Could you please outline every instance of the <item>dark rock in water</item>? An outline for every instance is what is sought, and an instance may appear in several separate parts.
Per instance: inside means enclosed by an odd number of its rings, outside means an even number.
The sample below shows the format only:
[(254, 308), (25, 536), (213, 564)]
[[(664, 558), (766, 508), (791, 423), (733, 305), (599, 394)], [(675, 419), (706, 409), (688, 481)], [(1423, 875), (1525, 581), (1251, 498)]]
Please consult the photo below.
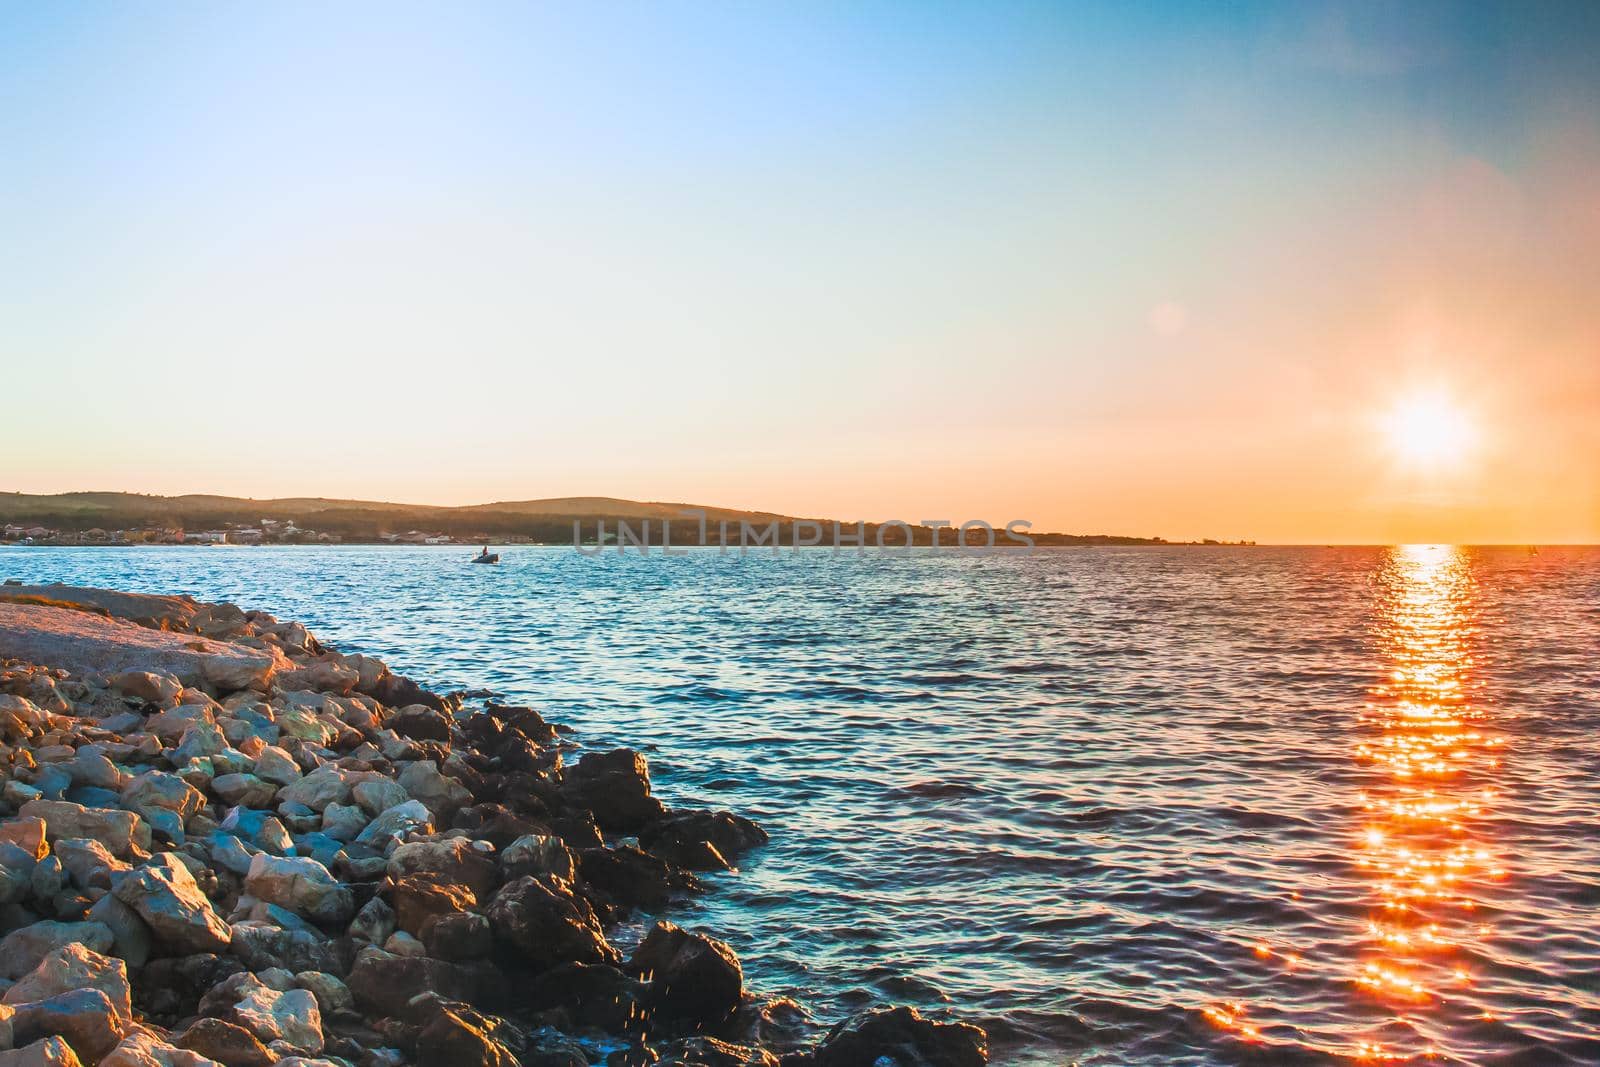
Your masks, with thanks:
[(573, 1025), (594, 1028), (610, 1033), (640, 1032), (645, 1021), (642, 1009), (646, 988), (644, 983), (614, 967), (606, 965), (569, 963), (554, 968), (537, 977), (530, 986), (526, 1006), (537, 1011), (561, 1009)]
[(768, 842), (768, 835), (754, 822), (726, 811), (687, 811), (670, 813), (639, 832), (640, 847), (671, 862), (692, 870), (715, 870), (727, 868), (729, 861), (744, 851)]
[(590, 813), (586, 811), (575, 811), (553, 817), (548, 820), (551, 831), (564, 840), (568, 846), (574, 850), (601, 846), (605, 843), (599, 827)]
[(700, 889), (700, 883), (694, 876), (671, 865), (662, 859), (629, 846), (615, 848), (587, 848), (578, 852), (578, 866), (582, 879), (609, 903), (624, 911), (637, 908), (656, 909), (663, 907), (676, 895)]
[(597, 963), (616, 963), (621, 958), (605, 939), (599, 920), (589, 903), (573, 893), (570, 885), (555, 878), (524, 876), (501, 888), (486, 910), (495, 934), (514, 950), (515, 962), (536, 971), (542, 971), (566, 962)]
[(423, 923), (419, 936), (431, 957), (453, 961), (466, 961), (486, 958), (492, 953), (494, 940), (491, 924), (485, 916), (469, 912), (436, 915)]
[(518, 1060), (506, 1046), (493, 1039), (491, 1026), (485, 1017), (464, 1005), (442, 1007), (423, 1028), (416, 1039), (419, 1063), (447, 1065), (451, 1067), (519, 1067)]
[(403, 708), (389, 720), (388, 725), (400, 736), (419, 741), (427, 740), (445, 742), (450, 741), (450, 726), (448, 718), (439, 710), (418, 704)]
[[(672, 1043), (662, 1050), (662, 1067), (778, 1067), (779, 1061), (776, 1056), (760, 1048), (732, 1044), (710, 1037), (701, 1036), (682, 1039)], [(862, 1067), (873, 1067), (869, 1064)]]
[(571, 802), (591, 810), (597, 823), (605, 830), (620, 832), (634, 832), (661, 816), (664, 810), (660, 802), (652, 796), (647, 764), (644, 757), (633, 750), (624, 748), (602, 753), (588, 753), (565, 773), (564, 790)]
[(605, 1062), (606, 1067), (652, 1067), (659, 1062), (660, 1057), (651, 1049), (641, 1044), (614, 1051), (607, 1055)]
[(544, 823), (516, 813), (498, 803), (483, 803), (462, 809), (456, 814), (452, 822), (454, 828), (469, 831), (475, 839), (490, 841), (501, 852), (517, 839), (532, 833), (544, 833), (549, 829)]
[(899, 1007), (873, 1011), (835, 1028), (812, 1054), (810, 1062), (813, 1067), (867, 1067), (886, 1060), (898, 1067), (983, 1067), (987, 1062), (987, 1036), (981, 1028), (961, 1023), (942, 1023), (925, 1018), (914, 1008)]
[(438, 916), (457, 914), (477, 907), (477, 899), (470, 888), (447, 881), (444, 877), (436, 872), (404, 876), (392, 885), (388, 891), (399, 928), (414, 936), (419, 936), (427, 921)]
[(589, 1060), (583, 1046), (558, 1031), (548, 1027), (542, 1027), (530, 1034), (526, 1047), (518, 1054), (522, 1067), (588, 1067)]
[(686, 931), (668, 922), (658, 922), (640, 945), (629, 962), (629, 967), (649, 982), (648, 1001), (658, 1014), (671, 1016), (700, 1026), (724, 1021), (738, 1008), (742, 997), (742, 969), (736, 956), (725, 943), (698, 933)]
[(472, 1000), (478, 985), (474, 972), (456, 963), (419, 956), (396, 956), (369, 949), (362, 952), (346, 981), (359, 1007), (383, 1015), (404, 1018), (411, 998), (423, 993), (432, 992), (450, 1000)]
[[(393, 674), (386, 674), (374, 689), (373, 695), (385, 705), (403, 708), (410, 705), (419, 704), (440, 711), (452, 710), (452, 700), (427, 691), (412, 680)], [(459, 697), (453, 702), (459, 707)]]
[(489, 704), (484, 713), (502, 723), (504, 732), (521, 736), (540, 746), (549, 746), (554, 744), (557, 738), (555, 728), (545, 721), (536, 710), (523, 706), (512, 706)]
[(251, 1033), (242, 1027), (218, 1018), (207, 1017), (196, 1020), (174, 1043), (177, 1047), (189, 1050), (221, 1063), (227, 1067), (270, 1067), (279, 1058), (270, 1051)]

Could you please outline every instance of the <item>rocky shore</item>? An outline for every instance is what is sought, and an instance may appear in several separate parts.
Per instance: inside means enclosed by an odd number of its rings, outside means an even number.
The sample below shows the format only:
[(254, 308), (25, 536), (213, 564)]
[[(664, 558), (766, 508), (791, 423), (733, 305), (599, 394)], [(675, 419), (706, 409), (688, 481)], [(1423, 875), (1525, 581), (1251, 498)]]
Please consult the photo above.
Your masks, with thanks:
[(623, 937), (641, 917), (670, 914), (673, 899), (701, 889), (696, 873), (723, 869), (767, 840), (759, 826), (730, 812), (668, 809), (653, 795), (645, 758), (630, 749), (585, 752), (535, 710), (430, 693), (371, 657), (330, 651), (300, 625), (227, 605), (63, 586), (0, 586), (0, 1067), (267, 1067), (568, 1067), (664, 1064), (709, 1067), (975, 1067), (988, 1058), (981, 1029), (927, 1019), (908, 1008), (879, 1008), (838, 1027), (812, 1047), (797, 1048), (796, 1006), (747, 992), (738, 959), (726, 943), (658, 917), (643, 936)]

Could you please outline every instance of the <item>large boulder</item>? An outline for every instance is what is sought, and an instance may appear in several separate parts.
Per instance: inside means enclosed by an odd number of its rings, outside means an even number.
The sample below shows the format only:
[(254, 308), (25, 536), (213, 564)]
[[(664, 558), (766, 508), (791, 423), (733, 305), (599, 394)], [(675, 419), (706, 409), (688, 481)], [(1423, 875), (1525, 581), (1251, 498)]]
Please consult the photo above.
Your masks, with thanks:
[(151, 829), (138, 814), (128, 811), (94, 808), (63, 800), (36, 799), (25, 803), (20, 810), (21, 816), (43, 819), (50, 842), (65, 838), (89, 838), (101, 842), (114, 856), (125, 857), (136, 850), (147, 852), (151, 844)]
[(606, 940), (597, 916), (587, 901), (575, 894), (569, 884), (547, 876), (525, 876), (501, 888), (486, 910), (496, 935), (514, 950), (517, 961), (537, 972), (567, 962), (596, 963), (616, 963), (620, 957)]
[(513, 879), (530, 875), (548, 875), (572, 882), (576, 876), (576, 865), (572, 853), (559, 837), (535, 833), (521, 836), (509, 844), (500, 856), (506, 878)]
[(281, 654), (228, 642), (197, 638), (193, 635), (155, 630), (132, 623), (48, 603), (64, 591), (43, 586), (36, 595), (47, 602), (16, 603), (27, 594), (13, 587), (0, 594), (0, 647), (6, 656), (65, 669), (76, 675), (115, 675), (132, 669), (170, 674), (184, 685), (206, 685), (221, 693), (246, 688), (264, 690), (275, 669), (288, 662)]
[(987, 1036), (981, 1028), (961, 1023), (942, 1023), (925, 1018), (914, 1008), (899, 1007), (872, 1011), (834, 1028), (813, 1053), (813, 1067), (850, 1067), (887, 1062), (902, 1067), (983, 1067), (988, 1058)]
[(314, 922), (330, 924), (347, 922), (355, 913), (354, 893), (332, 876), (324, 865), (309, 857), (277, 857), (258, 852), (253, 858), (245, 882), (245, 891), (257, 899), (279, 905)]
[(105, 993), (96, 988), (82, 988), (59, 993), (44, 999), (16, 1005), (11, 1021), (14, 1042), (25, 1044), (50, 1036), (63, 1037), (78, 1056), (87, 1063), (96, 1064), (118, 1044), (128, 1023), (127, 1017), (119, 1014)]
[(428, 991), (449, 1000), (472, 1000), (478, 992), (478, 984), (472, 971), (454, 963), (422, 956), (398, 956), (371, 948), (362, 951), (348, 977), (347, 984), (358, 1006), (381, 1016), (404, 1018), (412, 998)]
[(82, 1062), (65, 1039), (53, 1036), (37, 1041), (22, 1048), (0, 1051), (0, 1067), (82, 1067)]
[(229, 1067), (270, 1067), (279, 1058), (266, 1048), (255, 1035), (243, 1027), (214, 1017), (196, 1019), (177, 1039), (177, 1045)]
[(315, 1053), (322, 1050), (324, 1042), (319, 1008), (313, 993), (302, 989), (280, 991), (258, 983), (243, 994), (228, 1014), (228, 1019), (247, 1030), (265, 1045), (279, 1042), (299, 1052)]
[(443, 1007), (422, 1029), (416, 1041), (419, 1063), (447, 1065), (454, 1067), (520, 1067), (518, 1058), (504, 1045), (494, 1039), (492, 1026), (486, 1018), (464, 1005)]
[(124, 961), (94, 952), (80, 943), (70, 943), (56, 949), (44, 957), (36, 967), (7, 990), (2, 999), (5, 1004), (16, 1005), (43, 1000), (75, 989), (86, 988), (97, 989), (104, 993), (119, 1018), (126, 1023), (132, 1020), (130, 988)]
[(499, 877), (494, 851), (486, 843), (455, 837), (437, 840), (412, 842), (400, 845), (389, 855), (387, 873), (391, 879), (399, 879), (411, 874), (436, 874), (448, 881), (465, 885), (478, 897), (487, 897), (497, 885)]
[(689, 811), (671, 813), (639, 832), (638, 837), (642, 848), (670, 862), (691, 870), (717, 870), (726, 868), (739, 853), (765, 843), (769, 836), (753, 821), (725, 811)]
[(587, 754), (565, 773), (563, 788), (573, 803), (592, 811), (597, 822), (603, 829), (619, 832), (635, 832), (663, 815), (663, 806), (652, 795), (647, 763), (642, 755), (630, 749), (620, 748), (608, 752)]
[(46, 920), (13, 931), (0, 940), (0, 979), (17, 980), (31, 972), (50, 954), (65, 945), (80, 943), (94, 952), (103, 953), (110, 951), (114, 943), (112, 931), (101, 922), (59, 922)]
[(658, 922), (636, 950), (629, 963), (630, 968), (649, 981), (648, 1001), (658, 1012), (700, 1025), (714, 1024), (725, 1020), (738, 1008), (743, 994), (741, 966), (736, 956), (725, 943), (702, 934), (686, 931), (668, 922)]
[(477, 899), (470, 888), (455, 883), (436, 873), (406, 876), (393, 883), (389, 891), (399, 928), (414, 936), (420, 935), (424, 924), (432, 918), (469, 911), (477, 906)]
[(163, 853), (122, 877), (114, 890), (115, 896), (140, 916), (168, 955), (226, 952), (231, 938), (230, 926), (217, 915), (187, 866), (169, 853)]
[(398, 778), (398, 782), (408, 795), (424, 804), (439, 825), (448, 825), (460, 809), (472, 803), (472, 793), (458, 780), (441, 773), (433, 761), (418, 761), (407, 765)]
[[(149, 1031), (137, 1030), (127, 1036), (107, 1057), (100, 1061), (99, 1067), (219, 1067), (219, 1062), (189, 1050), (175, 1047), (162, 1041)], [(235, 1067), (232, 1063), (220, 1067)]]

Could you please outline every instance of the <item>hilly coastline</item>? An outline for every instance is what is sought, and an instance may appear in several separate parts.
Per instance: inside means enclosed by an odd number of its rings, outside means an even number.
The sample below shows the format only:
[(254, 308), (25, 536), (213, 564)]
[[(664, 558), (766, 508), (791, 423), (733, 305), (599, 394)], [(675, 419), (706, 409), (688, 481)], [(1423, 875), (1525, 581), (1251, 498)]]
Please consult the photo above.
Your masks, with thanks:
[[(502, 541), (573, 544), (575, 528), (586, 542), (595, 540), (603, 522), (613, 538), (620, 522), (649, 543), (660, 543), (665, 522), (671, 521), (673, 544), (719, 544), (736, 542), (743, 524), (765, 530), (776, 524), (781, 544), (794, 544), (797, 523), (803, 537), (812, 525), (830, 536), (836, 522), (849, 534), (855, 533), (857, 519), (808, 518), (673, 502), (645, 502), (609, 497), (567, 497), (448, 507), (359, 500), (299, 497), (260, 499), (207, 495), (164, 496), (119, 492), (82, 492), (44, 495), (0, 492), (0, 522), (7, 540), (46, 543), (110, 543), (190, 541), (231, 531), (250, 531), (249, 541), (372, 543), (395, 541)], [(1153, 545), (1169, 543), (1162, 538), (1106, 534), (1074, 534), (1026, 531), (1038, 545)], [(908, 528), (892, 524), (865, 523), (866, 543), (903, 544)], [(937, 531), (921, 525), (908, 527), (913, 544), (932, 544)], [(941, 544), (956, 545), (956, 530), (937, 532)], [(1005, 519), (993, 523), (1005, 544)], [(685, 511), (705, 514), (705, 528)], [(967, 534), (969, 542), (984, 535), (975, 529)]]

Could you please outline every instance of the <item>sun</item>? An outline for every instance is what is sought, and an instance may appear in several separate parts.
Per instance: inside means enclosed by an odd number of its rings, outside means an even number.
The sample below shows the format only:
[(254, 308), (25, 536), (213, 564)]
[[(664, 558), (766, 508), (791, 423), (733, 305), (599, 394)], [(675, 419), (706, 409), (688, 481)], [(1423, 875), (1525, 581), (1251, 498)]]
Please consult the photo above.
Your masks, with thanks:
[(1396, 456), (1410, 465), (1427, 468), (1440, 468), (1456, 465), (1464, 461), (1477, 443), (1478, 430), (1469, 412), (1450, 396), (1442, 392), (1416, 393), (1401, 399), (1383, 418), (1383, 429)]

